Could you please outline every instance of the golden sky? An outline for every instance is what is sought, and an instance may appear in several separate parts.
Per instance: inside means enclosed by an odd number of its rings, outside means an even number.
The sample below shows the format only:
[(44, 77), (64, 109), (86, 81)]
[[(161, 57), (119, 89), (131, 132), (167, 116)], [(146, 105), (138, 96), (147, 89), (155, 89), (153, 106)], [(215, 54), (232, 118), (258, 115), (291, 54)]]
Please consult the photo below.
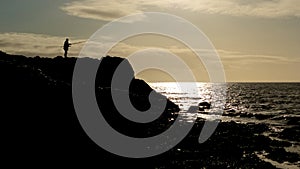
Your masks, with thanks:
[[(53, 57), (64, 54), (61, 47), (65, 38), (69, 37), (72, 42), (86, 40), (97, 30), (114, 19), (135, 13), (150, 12), (164, 12), (182, 17), (189, 21), (204, 32), (218, 51), (224, 67), (227, 81), (250, 82), (300, 82), (300, 0), (154, 0), (150, 1), (140, 0), (68, 0), (54, 1), (46, 0), (42, 1), (38, 0), (19, 1), (13, 0), (2, 0), (0, 4), (1, 17), (0, 38), (0, 50), (10, 53), (31, 56)], [(125, 57), (136, 51), (151, 47), (166, 48), (181, 58), (190, 66), (198, 81), (209, 81), (206, 71), (201, 62), (195, 60), (194, 54), (183, 44), (173, 39), (165, 37), (152, 35), (143, 35), (129, 38), (121, 42), (111, 50), (110, 54)], [(148, 81), (167, 81), (172, 80), (167, 75), (156, 70), (141, 72), (138, 76)], [(72, 56), (78, 56), (83, 44), (73, 46), (70, 50)], [(118, 31), (122, 31), (121, 27)]]

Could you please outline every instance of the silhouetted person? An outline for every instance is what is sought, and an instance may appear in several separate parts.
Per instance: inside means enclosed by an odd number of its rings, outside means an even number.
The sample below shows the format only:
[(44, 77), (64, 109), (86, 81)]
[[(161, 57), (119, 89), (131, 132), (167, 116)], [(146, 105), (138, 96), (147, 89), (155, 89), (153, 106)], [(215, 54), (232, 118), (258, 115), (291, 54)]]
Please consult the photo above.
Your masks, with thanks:
[(64, 46), (63, 46), (65, 53), (64, 52), (64, 57), (67, 58), (69, 48), (71, 45), (71, 43), (69, 43), (69, 39), (67, 38), (64, 43)]

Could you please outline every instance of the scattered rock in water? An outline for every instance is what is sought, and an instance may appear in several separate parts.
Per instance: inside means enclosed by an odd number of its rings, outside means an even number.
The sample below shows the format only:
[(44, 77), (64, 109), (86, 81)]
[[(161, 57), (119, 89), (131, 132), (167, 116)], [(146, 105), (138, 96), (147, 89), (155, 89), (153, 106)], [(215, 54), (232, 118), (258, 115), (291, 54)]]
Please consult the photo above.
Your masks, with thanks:
[(273, 148), (269, 154), (265, 156), (271, 159), (280, 163), (282, 163), (286, 161), (293, 163), (298, 161), (299, 157), (298, 154), (294, 153), (290, 153), (288, 152), (283, 148)]
[(241, 112), (240, 115), (240, 117), (250, 118), (254, 116), (253, 115), (252, 113), (245, 112)]
[(268, 119), (274, 117), (274, 115), (272, 114), (254, 114), (254, 117), (259, 120), (263, 120)]
[(281, 138), (290, 140), (299, 141), (300, 143), (300, 136), (299, 138), (300, 132), (300, 127), (298, 126), (294, 126), (296, 127), (286, 128), (279, 134), (280, 139)]
[(234, 113), (237, 111), (234, 109), (230, 109), (225, 112)]
[(242, 113), (233, 109), (228, 109), (230, 110), (225, 110), (223, 114), (225, 116), (235, 117), (240, 115)]
[(210, 109), (211, 108), (211, 104), (207, 102), (200, 102), (199, 105), (199, 111), (205, 111), (205, 109)]

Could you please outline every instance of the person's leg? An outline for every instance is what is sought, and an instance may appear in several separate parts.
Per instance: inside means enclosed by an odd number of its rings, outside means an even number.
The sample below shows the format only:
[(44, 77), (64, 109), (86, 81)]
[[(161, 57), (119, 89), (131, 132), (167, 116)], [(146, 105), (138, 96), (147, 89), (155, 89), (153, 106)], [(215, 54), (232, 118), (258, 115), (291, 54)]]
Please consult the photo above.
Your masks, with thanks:
[(67, 52), (69, 51), (65, 50), (64, 57), (67, 58)]

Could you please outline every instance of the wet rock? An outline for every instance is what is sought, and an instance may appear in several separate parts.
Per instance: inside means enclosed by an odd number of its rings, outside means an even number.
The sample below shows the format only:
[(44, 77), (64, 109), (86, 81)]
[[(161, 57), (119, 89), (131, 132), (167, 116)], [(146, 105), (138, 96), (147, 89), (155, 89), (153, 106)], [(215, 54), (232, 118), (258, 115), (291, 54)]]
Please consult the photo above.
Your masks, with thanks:
[(275, 116), (276, 115), (270, 114), (254, 114), (254, 117), (257, 119), (262, 120), (269, 119)]
[(287, 124), (290, 125), (296, 125), (300, 126), (300, 117), (299, 116), (293, 117), (295, 116), (292, 116), (286, 119), (288, 120)]
[(225, 116), (235, 117), (240, 115), (242, 113), (233, 109), (228, 109), (230, 110), (224, 110), (226, 111), (222, 114)]
[(211, 108), (211, 104), (207, 102), (203, 102), (199, 103), (198, 107), (199, 105), (199, 111), (205, 111), (205, 109), (210, 109)]
[(273, 148), (266, 157), (270, 158), (271, 159), (280, 163), (282, 163), (286, 161), (293, 163), (293, 162), (297, 162), (299, 159), (299, 155), (295, 153), (292, 153), (288, 152), (283, 148)]
[(280, 138), (291, 140), (297, 141), (300, 142), (300, 127), (298, 126), (293, 126), (295, 127), (286, 128), (280, 133), (279, 134)]
[(245, 112), (241, 112), (240, 115), (240, 117), (243, 117), (250, 118), (254, 116), (253, 113)]

